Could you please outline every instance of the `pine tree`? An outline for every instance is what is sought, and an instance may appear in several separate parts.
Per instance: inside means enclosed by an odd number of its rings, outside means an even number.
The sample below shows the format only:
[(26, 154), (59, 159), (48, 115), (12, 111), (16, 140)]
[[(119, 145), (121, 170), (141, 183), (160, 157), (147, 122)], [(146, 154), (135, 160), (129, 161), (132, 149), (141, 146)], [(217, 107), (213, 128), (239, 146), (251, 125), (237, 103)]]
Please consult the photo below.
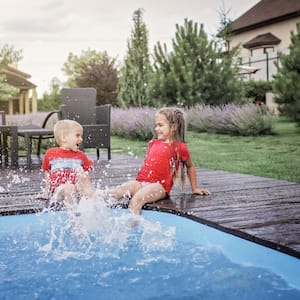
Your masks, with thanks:
[(151, 70), (148, 48), (148, 33), (145, 24), (142, 19), (142, 9), (138, 9), (133, 15), (134, 27), (131, 34), (131, 39), (128, 43), (127, 48), (127, 54), (123, 65), (120, 72), (120, 76), (118, 86), (118, 100), (121, 106), (125, 107), (132, 106), (138, 106), (149, 105), (148, 89), (149, 73)]
[(300, 24), (297, 24), (297, 33), (291, 32), (291, 43), (289, 47), (289, 54), (280, 54), (280, 64), (277, 64), (278, 71), (273, 82), (273, 87), (275, 94), (275, 102), (279, 104), (279, 109), (282, 114), (291, 118), (300, 126), (300, 59)]
[(176, 25), (176, 30), (175, 37), (172, 41), (173, 51), (169, 54), (167, 53), (166, 46), (162, 47), (159, 42), (154, 49), (154, 70), (156, 79), (152, 79), (151, 86), (151, 95), (162, 103), (180, 105), (193, 105), (197, 103), (215, 104), (219, 104), (239, 101), (241, 97), (241, 84), (237, 78), (238, 74), (237, 70), (234, 66), (234, 57), (235, 51), (229, 52), (225, 54), (215, 41), (210, 41), (201, 23), (200, 26), (192, 21), (185, 19), (183, 26)]

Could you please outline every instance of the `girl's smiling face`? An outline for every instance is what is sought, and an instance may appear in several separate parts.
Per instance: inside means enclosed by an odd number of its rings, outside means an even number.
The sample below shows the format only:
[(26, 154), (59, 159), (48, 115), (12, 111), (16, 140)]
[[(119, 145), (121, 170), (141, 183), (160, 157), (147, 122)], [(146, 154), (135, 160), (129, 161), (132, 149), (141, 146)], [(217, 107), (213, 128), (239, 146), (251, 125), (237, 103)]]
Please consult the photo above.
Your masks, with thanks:
[(171, 142), (171, 128), (170, 124), (165, 116), (161, 114), (156, 114), (155, 119), (155, 132), (157, 136), (158, 139), (164, 142)]

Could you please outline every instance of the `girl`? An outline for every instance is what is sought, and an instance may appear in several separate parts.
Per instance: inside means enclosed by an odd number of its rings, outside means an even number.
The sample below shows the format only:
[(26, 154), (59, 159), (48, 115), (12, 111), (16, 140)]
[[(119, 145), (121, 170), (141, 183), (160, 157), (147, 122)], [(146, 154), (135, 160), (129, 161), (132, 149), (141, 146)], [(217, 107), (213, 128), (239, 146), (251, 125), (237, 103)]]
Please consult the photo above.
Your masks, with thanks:
[(179, 168), (181, 164), (181, 182), (183, 186), (185, 182), (185, 175), (184, 170), (186, 167), (193, 194), (206, 195), (210, 195), (209, 191), (205, 189), (201, 189), (197, 187), (197, 183), (195, 167), (190, 157), (190, 153), (184, 140), (185, 130), (185, 122), (183, 112), (177, 108), (166, 107), (159, 110), (155, 116), (155, 131), (157, 138), (150, 141), (148, 145), (147, 154), (143, 164), (138, 173), (135, 180), (130, 181), (123, 184), (110, 191), (110, 195), (115, 198), (120, 199), (127, 196), (130, 198), (129, 207), (135, 214), (139, 214), (144, 204), (156, 201), (164, 198), (169, 195), (174, 182), (179, 172)]

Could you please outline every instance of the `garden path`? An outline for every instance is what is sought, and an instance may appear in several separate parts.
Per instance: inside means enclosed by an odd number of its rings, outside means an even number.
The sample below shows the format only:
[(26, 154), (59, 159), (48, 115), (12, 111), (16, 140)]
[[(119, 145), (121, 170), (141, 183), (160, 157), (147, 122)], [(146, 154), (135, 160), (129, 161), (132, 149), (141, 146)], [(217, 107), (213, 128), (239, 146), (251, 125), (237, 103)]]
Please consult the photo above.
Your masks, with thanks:
[[(300, 258), (300, 184), (290, 182), (283, 180), (277, 180), (249, 175), (197, 168), (198, 183), (200, 187), (208, 188), (213, 193), (209, 196), (190, 195), (189, 184), (183, 190), (175, 184), (170, 198), (145, 206), (145, 209), (159, 210), (180, 215), (221, 230)], [(32, 169), (21, 168), (17, 170), (9, 169), (0, 169), (0, 215), (37, 212), (45, 208), (45, 202), (34, 199), (34, 195), (42, 191), (42, 175), (38, 165)], [(111, 187), (128, 180), (133, 179), (143, 159), (113, 153), (111, 162), (103, 160), (94, 163), (93, 179), (95, 184), (100, 188)], [(92, 160), (96, 158), (95, 154), (89, 154)]]

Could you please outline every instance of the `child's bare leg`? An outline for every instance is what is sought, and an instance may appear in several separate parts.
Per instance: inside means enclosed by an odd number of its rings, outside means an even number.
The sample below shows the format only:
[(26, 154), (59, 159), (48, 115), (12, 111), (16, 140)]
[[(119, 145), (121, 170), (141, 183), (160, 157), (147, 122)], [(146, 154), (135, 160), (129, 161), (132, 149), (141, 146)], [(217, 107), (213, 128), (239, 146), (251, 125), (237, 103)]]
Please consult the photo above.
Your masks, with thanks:
[(160, 183), (152, 183), (143, 187), (137, 191), (131, 199), (129, 205), (129, 206), (133, 213), (137, 214), (141, 214), (140, 213), (144, 204), (154, 202), (158, 200), (163, 199), (166, 197), (166, 192)]
[(76, 173), (78, 174), (78, 178), (76, 184), (76, 188), (78, 192), (80, 195), (88, 198), (92, 198), (94, 195), (96, 191), (96, 188), (93, 186), (90, 175), (85, 173), (86, 172), (80, 170)]
[(73, 196), (75, 195), (76, 191), (76, 189), (74, 185), (72, 184), (63, 184), (59, 189), (55, 195), (55, 200), (59, 202), (64, 202), (70, 204), (74, 203), (73, 202)]
[(114, 188), (109, 191), (109, 195), (113, 197), (113, 198), (120, 199), (126, 195), (127, 194), (129, 194), (131, 196), (135, 195), (142, 187), (140, 182), (133, 180), (128, 182), (127, 182)]

